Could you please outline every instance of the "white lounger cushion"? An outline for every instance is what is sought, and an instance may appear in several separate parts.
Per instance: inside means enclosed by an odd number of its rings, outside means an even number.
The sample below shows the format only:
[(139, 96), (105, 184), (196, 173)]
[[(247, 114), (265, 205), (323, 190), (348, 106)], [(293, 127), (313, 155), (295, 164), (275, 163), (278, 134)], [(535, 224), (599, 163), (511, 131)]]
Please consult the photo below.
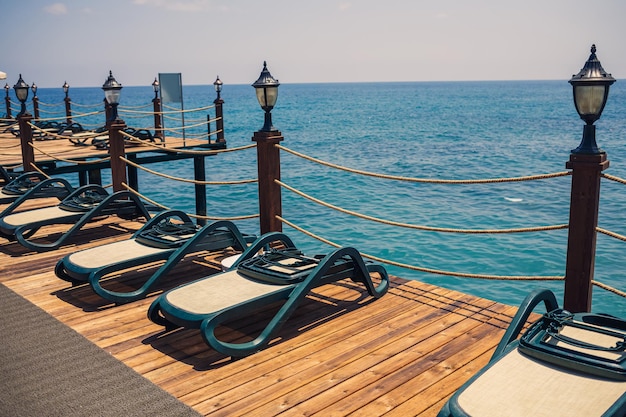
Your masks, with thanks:
[(6, 224), (14, 227), (18, 227), (24, 225), (37, 221), (61, 218), (69, 216), (75, 216), (82, 213), (80, 212), (72, 212), (62, 209), (58, 206), (49, 207), (25, 211), (6, 215), (3, 220)]
[(161, 252), (171, 252), (171, 249), (157, 248), (141, 244), (134, 239), (131, 239), (103, 245), (69, 254), (68, 260), (74, 265), (85, 268), (99, 268), (108, 265), (140, 257), (148, 256)]
[(581, 417), (600, 416), (616, 402), (626, 391), (626, 382), (614, 381), (575, 373), (540, 362), (526, 356), (513, 349), (473, 382), (468, 388), (459, 395), (458, 403), (467, 414), (478, 417), (500, 417), (505, 415), (509, 417), (552, 417), (556, 416)]
[(284, 289), (283, 285), (266, 284), (250, 280), (233, 270), (200, 280), (173, 290), (166, 294), (166, 299), (168, 303), (177, 308), (195, 314), (210, 314), (260, 296)]

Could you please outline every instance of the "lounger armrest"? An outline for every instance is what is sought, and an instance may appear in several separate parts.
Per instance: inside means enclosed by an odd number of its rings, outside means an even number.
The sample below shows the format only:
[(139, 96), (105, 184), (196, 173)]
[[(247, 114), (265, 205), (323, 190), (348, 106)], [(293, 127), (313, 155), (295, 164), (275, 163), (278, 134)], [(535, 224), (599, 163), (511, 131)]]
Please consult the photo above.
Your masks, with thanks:
[(547, 312), (555, 310), (559, 308), (555, 295), (552, 291), (545, 289), (539, 289), (532, 292), (524, 299), (493, 354), (490, 360), (492, 362), (503, 354), (509, 344), (517, 339), (523, 327), (536, 306), (543, 302)]

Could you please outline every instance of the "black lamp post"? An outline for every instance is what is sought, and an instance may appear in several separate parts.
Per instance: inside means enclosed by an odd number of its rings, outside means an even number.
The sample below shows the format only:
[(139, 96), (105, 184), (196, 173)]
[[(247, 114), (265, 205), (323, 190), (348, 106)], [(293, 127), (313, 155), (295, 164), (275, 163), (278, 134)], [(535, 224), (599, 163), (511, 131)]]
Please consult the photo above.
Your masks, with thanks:
[(122, 85), (116, 81), (112, 74), (112, 70), (102, 87), (104, 91), (105, 97), (107, 101), (111, 107), (111, 113), (109, 121), (113, 121), (117, 119), (118, 115), (117, 110), (118, 105), (120, 100)]
[(215, 100), (220, 100), (221, 98), (221, 93), (223, 85), (223, 83), (220, 79), (218, 75), (217, 77), (213, 84), (214, 86), (214, 88), (217, 94), (217, 99)]
[(33, 99), (32, 97), (34, 115), (35, 119), (39, 119), (39, 114), (38, 101), (37, 92), (38, 88), (34, 82), (31, 86), (31, 90), (33, 93)]
[(575, 105), (580, 117), (586, 122), (581, 143), (576, 149), (572, 150), (565, 168), (572, 169), (572, 180), (570, 202), (570, 208), (563, 308), (573, 312), (590, 311), (592, 298), (592, 285), (594, 275), (601, 178), (602, 172), (610, 166), (606, 153), (597, 147), (595, 137), (595, 127), (593, 123), (598, 120), (607, 101), (609, 87), (616, 80), (605, 72), (596, 56), (596, 48), (594, 44), (591, 48), (591, 55), (580, 72), (572, 77), (569, 81), (572, 86)]
[(65, 81), (62, 87), (65, 95), (64, 101), (65, 103), (66, 117), (66, 121), (69, 125), (70, 124), (72, 123), (71, 114), (71, 100), (68, 95), (69, 91), (69, 84)]
[(596, 47), (594, 43), (591, 48), (591, 54), (583, 67), (578, 74), (573, 75), (569, 82), (573, 87), (573, 96), (576, 109), (582, 120), (586, 122), (581, 143), (572, 153), (591, 154), (595, 154), (604, 152), (596, 145), (594, 122), (599, 119), (607, 101), (610, 86), (615, 82), (615, 79), (602, 68), (601, 64), (596, 55)]
[(21, 104), (21, 108), (20, 113), (16, 116), (18, 117), (26, 113), (26, 105), (25, 103), (28, 97), (29, 89), (30, 87), (24, 81), (20, 73), (18, 81), (13, 87), (16, 95)]
[(158, 98), (158, 94), (160, 89), (160, 86), (158, 81), (156, 77), (155, 78), (152, 84), (153, 90), (155, 94), (155, 97), (153, 98), (157, 99)]
[(10, 86), (6, 82), (4, 87), (5, 91), (5, 101), (6, 111), (6, 115), (7, 119), (12, 117), (11, 112), (11, 106), (9, 93), (10, 89)]
[(255, 88), (257, 99), (261, 107), (265, 112), (265, 120), (264, 125), (261, 131), (272, 131), (277, 130), (272, 126), (271, 111), (276, 103), (277, 99), (279, 82), (270, 73), (267, 69), (266, 63), (264, 60), (263, 69), (259, 77), (252, 85)]

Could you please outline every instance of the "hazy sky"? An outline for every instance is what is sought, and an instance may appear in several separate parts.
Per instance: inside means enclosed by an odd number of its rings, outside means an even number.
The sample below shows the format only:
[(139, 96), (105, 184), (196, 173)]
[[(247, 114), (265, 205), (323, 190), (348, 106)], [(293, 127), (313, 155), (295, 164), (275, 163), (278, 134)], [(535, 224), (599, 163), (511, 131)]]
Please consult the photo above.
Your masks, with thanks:
[(597, 54), (605, 69), (616, 78), (626, 78), (626, 0), (618, 0), (313, 0), (67, 0), (59, 2), (37, 0), (8, 1), (0, 5), (4, 43), (0, 69), (8, 74), (7, 82), (12, 86), (21, 72), (28, 85), (35, 81), (39, 87), (60, 87), (66, 79), (71, 86), (101, 86), (110, 70), (122, 85), (149, 85), (159, 72), (181, 72), (184, 85), (211, 84), (218, 74), (225, 84), (247, 84), (256, 81), (265, 59), (272, 74), (283, 83), (373, 81), (490, 80), (567, 79), (584, 65), (592, 43), (597, 44)]

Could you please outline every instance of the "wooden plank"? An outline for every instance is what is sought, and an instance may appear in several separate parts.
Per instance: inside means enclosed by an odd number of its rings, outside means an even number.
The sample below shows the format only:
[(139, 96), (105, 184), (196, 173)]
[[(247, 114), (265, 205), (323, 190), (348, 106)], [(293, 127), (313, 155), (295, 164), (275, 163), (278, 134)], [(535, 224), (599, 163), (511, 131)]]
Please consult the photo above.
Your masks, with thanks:
[[(515, 309), (507, 306), (431, 285), (394, 277), (389, 293), (379, 300), (372, 301), (359, 285), (348, 281), (315, 289), (287, 323), (268, 348), (254, 355), (234, 361), (210, 349), (202, 340), (197, 330), (180, 330), (167, 332), (147, 319), (146, 312), (154, 297), (123, 305), (116, 305), (100, 298), (86, 285), (73, 287), (55, 276), (53, 270), (56, 261), (65, 254), (100, 243), (127, 238), (128, 234), (111, 233), (102, 227), (93, 229), (92, 241), (47, 253), (21, 253), (9, 244), (0, 245), (0, 282), (50, 313), (141, 374), (205, 415), (312, 415), (382, 415), (435, 415), (445, 400), (463, 383), (485, 364)], [(271, 310), (219, 328), (224, 338), (248, 338), (260, 329)], [(206, 275), (218, 265), (219, 254), (202, 254), (197, 258), (186, 260), (173, 275)], [(151, 272), (149, 268), (128, 275), (127, 287)], [(121, 229), (133, 230), (141, 224), (131, 222)]]

